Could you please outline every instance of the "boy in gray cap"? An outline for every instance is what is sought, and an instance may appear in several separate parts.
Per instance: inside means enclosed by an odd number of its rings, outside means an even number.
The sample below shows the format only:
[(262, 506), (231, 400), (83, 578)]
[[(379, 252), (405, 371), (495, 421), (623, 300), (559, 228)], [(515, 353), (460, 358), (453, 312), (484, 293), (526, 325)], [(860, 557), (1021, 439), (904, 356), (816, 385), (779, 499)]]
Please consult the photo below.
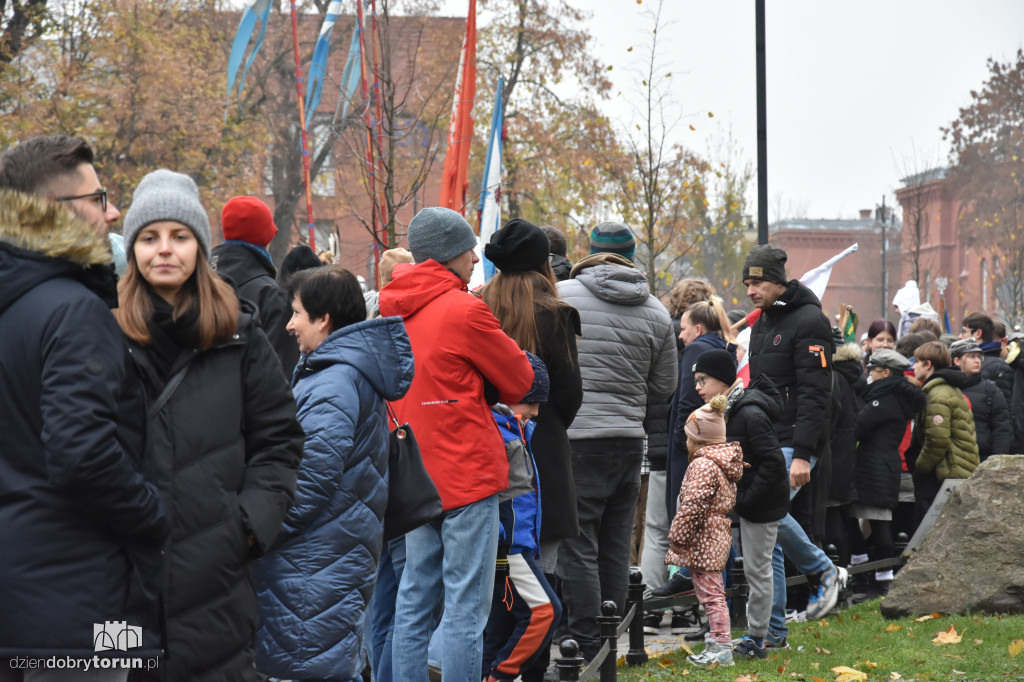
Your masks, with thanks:
[(983, 463), (991, 454), (1008, 454), (1012, 452), (1013, 431), (1010, 410), (1003, 393), (992, 379), (982, 378), (983, 352), (975, 337), (966, 337), (951, 344), (950, 351), (954, 365), (960, 369), (967, 377), (960, 387), (961, 392), (968, 398), (974, 418), (979, 455), (979, 460)]

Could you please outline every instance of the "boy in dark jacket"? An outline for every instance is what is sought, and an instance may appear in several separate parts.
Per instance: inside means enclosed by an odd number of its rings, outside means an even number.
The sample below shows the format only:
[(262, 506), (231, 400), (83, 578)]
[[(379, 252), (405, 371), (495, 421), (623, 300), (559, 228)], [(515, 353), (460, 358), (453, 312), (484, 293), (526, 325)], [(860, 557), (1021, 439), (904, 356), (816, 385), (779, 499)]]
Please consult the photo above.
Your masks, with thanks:
[(736, 378), (736, 367), (732, 354), (723, 348), (702, 353), (695, 364), (694, 376), (698, 390), (705, 402), (717, 395), (727, 395), (728, 401), (725, 415), (728, 441), (740, 443), (747, 467), (737, 485), (735, 513), (739, 515), (744, 574), (749, 585), (747, 608), (749, 635), (733, 642), (735, 655), (750, 658), (765, 658), (767, 654), (764, 644), (773, 602), (773, 576), (772, 557), (779, 521), (787, 514), (789, 503), (788, 475), (783, 454), (775, 435), (773, 421), (781, 415), (783, 407), (781, 397), (771, 380), (763, 376), (755, 379), (746, 390)]
[(983, 358), (981, 349), (974, 338), (969, 337), (954, 342), (949, 349), (954, 363), (967, 377), (960, 389), (969, 402), (973, 413), (980, 461), (984, 462), (991, 454), (1011, 454), (1013, 431), (1010, 410), (1003, 393), (994, 382), (981, 376)]

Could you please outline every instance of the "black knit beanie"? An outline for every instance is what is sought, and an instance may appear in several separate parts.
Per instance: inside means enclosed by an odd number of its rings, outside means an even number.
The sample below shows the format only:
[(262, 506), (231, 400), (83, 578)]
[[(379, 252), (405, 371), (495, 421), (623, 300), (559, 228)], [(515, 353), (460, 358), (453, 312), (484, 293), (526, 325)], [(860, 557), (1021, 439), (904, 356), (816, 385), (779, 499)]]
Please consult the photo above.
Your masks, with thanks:
[(753, 247), (745, 261), (741, 281), (754, 280), (761, 280), (779, 283), (784, 285), (788, 283), (785, 268), (788, 254), (782, 249), (765, 244)]
[(540, 271), (541, 267), (548, 261), (549, 245), (548, 238), (540, 228), (525, 220), (518, 218), (511, 220), (493, 234), (484, 249), (484, 255), (502, 272)]
[(730, 387), (736, 379), (737, 368), (734, 356), (726, 350), (722, 349), (707, 350), (699, 356), (692, 369), (694, 374), (700, 372), (718, 380)]

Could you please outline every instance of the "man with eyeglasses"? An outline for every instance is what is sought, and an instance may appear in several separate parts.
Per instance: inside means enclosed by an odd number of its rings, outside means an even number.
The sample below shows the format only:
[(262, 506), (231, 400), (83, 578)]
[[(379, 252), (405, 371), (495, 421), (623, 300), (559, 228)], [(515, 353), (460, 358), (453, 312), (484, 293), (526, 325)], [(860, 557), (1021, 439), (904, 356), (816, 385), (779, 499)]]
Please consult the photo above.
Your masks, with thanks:
[[(4, 437), (0, 463), (0, 614), (0, 682), (94, 680), (124, 682), (128, 669), (95, 666), (95, 662), (131, 645), (132, 657), (153, 658), (161, 652), (156, 597), (162, 559), (160, 550), (169, 532), (168, 518), (155, 487), (145, 477), (146, 405), (121, 332), (109, 310), (118, 302), (106, 233), (120, 213), (109, 202), (93, 167), (93, 151), (81, 138), (53, 135), (27, 140), (0, 155), (0, 344), (0, 432)], [(58, 657), (65, 669), (39, 669), (39, 660)]]

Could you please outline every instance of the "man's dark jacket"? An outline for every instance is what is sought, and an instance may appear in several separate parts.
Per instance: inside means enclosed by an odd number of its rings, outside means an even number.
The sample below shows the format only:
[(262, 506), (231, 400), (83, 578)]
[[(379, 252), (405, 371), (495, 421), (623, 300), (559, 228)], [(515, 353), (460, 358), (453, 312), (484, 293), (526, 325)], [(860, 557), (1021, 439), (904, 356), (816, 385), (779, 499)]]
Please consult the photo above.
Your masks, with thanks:
[(160, 649), (158, 620), (154, 618), (161, 563), (160, 547), (170, 531), (168, 517), (155, 487), (146, 481), (145, 398), (130, 361), (123, 336), (109, 308), (116, 303), (115, 282), (106, 240), (55, 202), (12, 192), (0, 192), (0, 495), (0, 663), (13, 656), (102, 656), (124, 652), (95, 652), (94, 625), (114, 621), (142, 627), (143, 645), (131, 655), (156, 656)]
[(751, 379), (764, 375), (770, 377), (779, 390), (783, 401), (783, 414), (774, 424), (781, 447), (794, 447), (794, 458), (810, 460), (812, 456), (826, 457), (829, 439), (829, 415), (831, 398), (833, 345), (831, 327), (821, 308), (820, 302), (813, 292), (797, 280), (791, 280), (783, 293), (754, 323), (749, 346)]
[(1013, 427), (1010, 411), (1002, 392), (993, 381), (982, 378), (980, 373), (966, 377), (961, 390), (970, 402), (974, 420), (980, 461), (985, 461), (991, 454), (1012, 454)]
[(286, 379), (290, 380), (299, 358), (299, 350), (296, 339), (285, 329), (292, 314), (290, 302), (276, 279), (276, 268), (254, 250), (241, 244), (228, 242), (219, 245), (211, 251), (211, 265), (218, 273), (227, 277), (236, 286), (238, 296), (256, 304), (261, 325), (279, 359)]

